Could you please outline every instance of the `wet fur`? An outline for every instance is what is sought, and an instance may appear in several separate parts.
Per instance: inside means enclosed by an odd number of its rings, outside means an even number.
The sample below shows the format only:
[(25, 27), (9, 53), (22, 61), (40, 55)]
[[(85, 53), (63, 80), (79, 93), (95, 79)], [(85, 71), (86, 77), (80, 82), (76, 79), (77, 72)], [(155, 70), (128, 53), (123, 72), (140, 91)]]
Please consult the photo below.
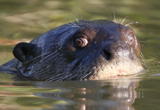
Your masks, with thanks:
[[(82, 21), (66, 24), (55, 29), (51, 30), (44, 34), (34, 39), (31, 43), (36, 45), (36, 48), (31, 55), (25, 62), (21, 62), (16, 59), (14, 59), (5, 64), (0, 67), (0, 71), (2, 71), (6, 73), (13, 74), (30, 78), (37, 80), (57, 81), (72, 80), (98, 79), (106, 79), (111, 77), (112, 76), (116, 76), (117, 74), (112, 74), (115, 73), (111, 71), (116, 71), (117, 73), (116, 67), (119, 59), (116, 61), (113, 60), (104, 62), (104, 57), (101, 56), (100, 52), (96, 53), (92, 51), (101, 51), (103, 46), (102, 45), (104, 39), (105, 41), (105, 35), (103, 35), (103, 34), (105, 30), (99, 30), (105, 25), (108, 23), (112, 28), (117, 27), (121, 24), (116, 24), (111, 21), (104, 20), (100, 21), (91, 21), (93, 22), (82, 20), (84, 21)], [(73, 43), (74, 40), (73, 36), (75, 36), (78, 31), (85, 29), (84, 30), (88, 31), (94, 35), (99, 32), (99, 35), (102, 35), (102, 39), (99, 39), (98, 44), (95, 45), (93, 41), (88, 47), (84, 47), (89, 49), (88, 51), (84, 50), (78, 51), (76, 51), (80, 53), (74, 53), (74, 49), (78, 50)], [(134, 57), (135, 59), (133, 64), (135, 65), (134, 69), (137, 68), (135, 71), (132, 71), (128, 73), (128, 75), (136, 73), (142, 70), (144, 70), (143, 69), (140, 62), (138, 57)], [(120, 61), (119, 60), (119, 65), (123, 66), (123, 65), (129, 61), (128, 58), (123, 58), (126, 60)], [(120, 34), (118, 30), (117, 32), (113, 33), (113, 36)], [(110, 65), (115, 66), (110, 70), (108, 69), (113, 67), (109, 67), (106, 67)], [(132, 62), (128, 64), (131, 66)], [(124, 74), (118, 74), (120, 75), (126, 75)], [(112, 29), (115, 30), (117, 29)]]

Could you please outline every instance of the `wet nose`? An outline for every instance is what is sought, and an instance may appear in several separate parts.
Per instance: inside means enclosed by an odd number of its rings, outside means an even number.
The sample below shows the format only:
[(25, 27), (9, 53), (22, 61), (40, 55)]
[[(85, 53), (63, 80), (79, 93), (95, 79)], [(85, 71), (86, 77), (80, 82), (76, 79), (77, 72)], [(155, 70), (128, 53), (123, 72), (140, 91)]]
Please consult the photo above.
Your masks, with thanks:
[(132, 60), (132, 54), (131, 56), (132, 51), (131, 53), (132, 49), (131, 51), (130, 49), (127, 45), (123, 43), (124, 44), (120, 43), (115, 44), (117, 43), (110, 45), (109, 45), (105, 47), (102, 51), (102, 53), (103, 57), (104, 57), (108, 60), (110, 60), (114, 58), (123, 57), (130, 57)]
[(112, 55), (110, 51), (111, 50), (105, 49), (103, 49), (102, 52), (103, 57), (104, 57), (108, 60), (110, 60)]
[(131, 53), (129, 47), (127, 45), (123, 44), (119, 44), (112, 47), (112, 52), (115, 58), (116, 57), (129, 57), (130, 53)]

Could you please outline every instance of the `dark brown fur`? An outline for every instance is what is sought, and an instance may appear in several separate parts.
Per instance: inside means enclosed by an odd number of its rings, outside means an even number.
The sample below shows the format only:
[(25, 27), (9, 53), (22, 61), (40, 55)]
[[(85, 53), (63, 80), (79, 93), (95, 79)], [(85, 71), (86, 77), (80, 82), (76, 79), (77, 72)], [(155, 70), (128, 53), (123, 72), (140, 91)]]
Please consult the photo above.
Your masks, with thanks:
[[(17, 44), (13, 50), (13, 54), (14, 54), (16, 58), (1, 66), (0, 71), (11, 74), (16, 74), (17, 76), (21, 76), (37, 80), (60, 81), (68, 80), (101, 79), (113, 78), (121, 76), (134, 74), (143, 70), (143, 68), (139, 59), (140, 55), (140, 45), (138, 40), (133, 30), (126, 26), (121, 25), (108, 20), (104, 20), (88, 21), (82, 20), (82, 21), (66, 24), (55, 29), (51, 30), (40, 36), (35, 39), (29, 43), (21, 43)], [(86, 39), (83, 41), (87, 41), (87, 45), (81, 47), (76, 44), (77, 39)]]

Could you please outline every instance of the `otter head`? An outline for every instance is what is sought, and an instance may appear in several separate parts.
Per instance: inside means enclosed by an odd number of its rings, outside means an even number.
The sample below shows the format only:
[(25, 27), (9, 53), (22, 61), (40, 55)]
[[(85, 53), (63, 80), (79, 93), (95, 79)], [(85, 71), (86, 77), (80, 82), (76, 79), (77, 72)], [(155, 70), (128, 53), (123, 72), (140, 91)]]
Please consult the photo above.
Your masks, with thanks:
[(13, 53), (19, 61), (19, 63), (16, 68), (19, 70), (19, 74), (39, 80), (59, 81), (66, 80), (78, 80), (91, 79), (89, 80), (98, 79), (102, 79), (115, 78), (121, 76), (135, 74), (143, 70), (140, 60), (140, 45), (138, 40), (134, 32), (131, 28), (115, 23), (111, 21), (107, 20), (87, 21), (83, 20), (83, 21), (66, 24), (55, 29), (51, 30), (44, 34), (36, 38), (29, 43), (20, 43), (15, 46)]

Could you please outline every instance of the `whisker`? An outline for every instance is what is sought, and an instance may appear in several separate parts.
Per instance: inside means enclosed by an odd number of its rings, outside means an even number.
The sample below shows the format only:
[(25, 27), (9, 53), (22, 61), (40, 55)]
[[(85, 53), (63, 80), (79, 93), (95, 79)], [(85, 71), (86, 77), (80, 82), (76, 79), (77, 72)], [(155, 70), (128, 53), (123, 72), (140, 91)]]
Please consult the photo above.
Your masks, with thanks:
[[(37, 62), (37, 63), (41, 63), (42, 61), (43, 65), (39, 64), (37, 65), (36, 63), (34, 69), (31, 69), (31, 73), (35, 73), (36, 76), (38, 78), (40, 76), (40, 77), (43, 77), (43, 79), (47, 79), (48, 78), (47, 75), (45, 73), (50, 73), (50, 71), (52, 71), (54, 68), (52, 67), (52, 65), (45, 66), (48, 64), (48, 61), (51, 63), (51, 59), (54, 59), (56, 56), (58, 56), (59, 54), (55, 54), (56, 52), (55, 53), (53, 52), (53, 54), (49, 54), (48, 56), (46, 56), (40, 62)], [(51, 56), (50, 58), (47, 58), (47, 57)], [(38, 70), (38, 74), (36, 74)], [(53, 55), (54, 53), (55, 55)], [(40, 67), (39, 65), (41, 65)], [(51, 55), (52, 55), (52, 56)], [(45, 69), (44, 69), (45, 68)], [(46, 77), (46, 78), (45, 78)]]
[[(93, 70), (97, 67), (93, 67), (90, 72), (82, 77), (81, 77), (80, 81), (81, 81), (85, 78), (92, 74)], [(94, 75), (94, 74), (93, 73), (93, 75)]]
[(46, 56), (42, 59), (42, 61), (46, 61), (46, 59), (52, 59), (47, 57), (53, 56), (51, 57), (53, 58), (59, 54), (57, 51), (55, 51), (50, 54)]
[[(37, 56), (36, 57), (29, 60), (23, 63), (25, 64), (37, 59), (41, 57), (45, 56), (43, 59), (41, 60), (43, 60), (54, 54), (59, 52), (56, 51), (62, 50), (61, 49), (60, 45), (58, 48), (57, 46), (57, 50), (53, 52), (52, 50), (49, 51)], [(48, 53), (48, 56), (46, 56), (44, 55), (47, 55)], [(50, 55), (50, 53), (51, 53), (51, 54)], [(56, 55), (54, 55), (54, 56), (55, 56)]]
[[(57, 51), (53, 52), (51, 51), (49, 51), (45, 53), (35, 57), (36, 58), (32, 58), (32, 59), (25, 62), (23, 63), (25, 64), (37, 59), (41, 57), (45, 56), (42, 60), (40, 60), (40, 62), (44, 60), (45, 59), (46, 59), (50, 56), (54, 54), (58, 52)], [(48, 56), (46, 56), (45, 55), (49, 54)], [(51, 53), (52, 54), (50, 54), (50, 53)], [(54, 55), (54, 56), (55, 56), (56, 55)]]
[(144, 26), (145, 26), (145, 25), (137, 21), (135, 22), (131, 22), (126, 24), (125, 26), (127, 26), (133, 24), (140, 24)]
[(124, 22), (128, 16), (127, 16), (122, 20), (121, 24), (122, 26)]
[[(56, 81), (62, 81), (62, 79), (61, 76), (64, 76), (63, 74), (65, 73), (61, 73), (54, 76), (54, 77), (51, 77), (51, 78), (47, 79), (48, 81), (54, 81), (55, 79)], [(65, 76), (66, 76), (66, 75)]]
[(37, 59), (38, 58), (47, 54), (51, 52), (52, 51), (49, 51), (45, 53), (35, 57), (36, 58), (33, 58), (30, 60), (23, 63), (25, 64)]
[(142, 64), (145, 65), (146, 64), (145, 59), (145, 58), (142, 52), (140, 52), (140, 57), (142, 60)]
[(127, 26), (133, 24), (137, 24), (139, 22), (131, 22), (129, 23), (128, 23), (124, 26)]
[(114, 22), (118, 22), (116, 20), (114, 8), (113, 6), (113, 12), (114, 18)]
[(75, 18), (77, 22), (78, 24), (79, 22), (79, 21), (75, 14), (74, 15), (73, 11), (71, 11)]
[[(64, 79), (62, 76), (62, 80), (63, 80), (70, 77), (72, 75), (74, 74), (71, 73), (67, 75), (65, 75)], [(72, 78), (70, 78), (70, 79), (71, 79)]]
[(84, 19), (83, 18), (81, 13), (79, 9), (78, 8), (78, 13), (80, 16), (80, 20)]

